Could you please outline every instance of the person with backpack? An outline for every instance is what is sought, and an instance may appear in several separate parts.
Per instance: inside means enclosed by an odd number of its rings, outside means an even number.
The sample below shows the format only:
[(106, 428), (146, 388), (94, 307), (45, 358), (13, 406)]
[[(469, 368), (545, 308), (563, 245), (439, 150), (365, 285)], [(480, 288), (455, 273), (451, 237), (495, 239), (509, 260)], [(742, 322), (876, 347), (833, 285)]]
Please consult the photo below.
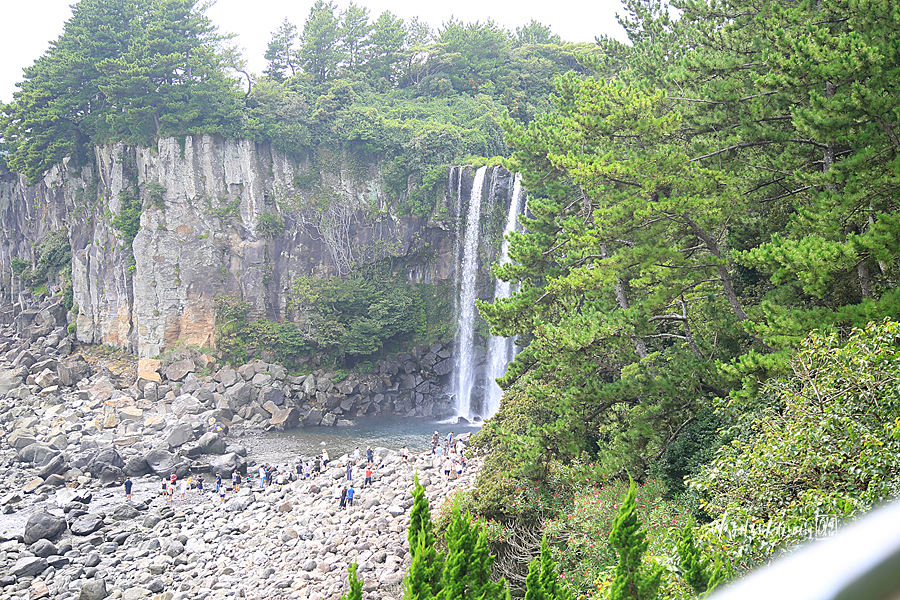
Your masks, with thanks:
[(240, 488), (241, 478), (240, 473), (235, 469), (232, 474), (232, 489), (234, 493), (238, 492)]

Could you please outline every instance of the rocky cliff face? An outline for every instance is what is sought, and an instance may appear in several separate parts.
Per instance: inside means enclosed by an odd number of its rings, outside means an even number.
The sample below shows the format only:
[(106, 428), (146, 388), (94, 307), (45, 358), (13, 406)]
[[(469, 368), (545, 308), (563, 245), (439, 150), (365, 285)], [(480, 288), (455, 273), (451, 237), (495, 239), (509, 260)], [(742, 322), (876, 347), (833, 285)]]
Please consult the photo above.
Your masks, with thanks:
[[(469, 200), (473, 169), (453, 168), (446, 188), (429, 218), (395, 215), (395, 199), (385, 191), (377, 164), (360, 166), (337, 154), (327, 168), (311, 169), (309, 164), (273, 152), (268, 146), (245, 141), (228, 141), (208, 135), (182, 139), (162, 139), (153, 149), (116, 145), (96, 148), (94, 165), (76, 168), (66, 162), (53, 169), (38, 186), (27, 186), (21, 176), (6, 176), (0, 183), (0, 300), (15, 301), (23, 286), (11, 269), (12, 258), (34, 260), (36, 244), (49, 232), (66, 227), (72, 250), (72, 272), (78, 340), (126, 349), (140, 356), (153, 357), (179, 342), (194, 346), (214, 346), (216, 296), (231, 292), (252, 303), (257, 317), (289, 319), (288, 294), (294, 279), (307, 274), (344, 274), (355, 264), (391, 257), (405, 266), (411, 282), (440, 282), (457, 278), (458, 194), (463, 193), (462, 212)], [(497, 230), (491, 215), (503, 215), (509, 201), (512, 177), (500, 168), (492, 170), (492, 182), (483, 201), (498, 210), (485, 210), (482, 226), (486, 233)], [(139, 229), (130, 249), (111, 221), (127, 208), (129, 190), (136, 190), (143, 206)], [(480, 258), (485, 298), (491, 295), (489, 268), (500, 242), (486, 234)]]

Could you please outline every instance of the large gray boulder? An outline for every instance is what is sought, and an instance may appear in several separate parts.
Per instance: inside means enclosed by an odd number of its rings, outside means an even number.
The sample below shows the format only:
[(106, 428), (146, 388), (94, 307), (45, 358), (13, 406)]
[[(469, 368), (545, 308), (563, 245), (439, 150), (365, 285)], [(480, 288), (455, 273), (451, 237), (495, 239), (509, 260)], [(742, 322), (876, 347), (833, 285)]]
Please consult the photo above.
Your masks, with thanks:
[(52, 541), (65, 531), (67, 525), (64, 517), (54, 515), (49, 513), (42, 512), (38, 512), (31, 515), (26, 522), (24, 536), (24, 542), (29, 545), (39, 540), (43, 539)]
[(39, 469), (38, 476), (45, 479), (51, 475), (64, 473), (68, 467), (65, 458), (62, 454), (58, 454), (52, 457)]
[(211, 457), (208, 464), (211, 473), (217, 473), (222, 475), (223, 479), (228, 477), (232, 472), (236, 470), (242, 473), (246, 474), (246, 463), (243, 458), (233, 452), (231, 452), (220, 456)]
[(103, 526), (103, 517), (98, 514), (86, 514), (75, 519), (70, 526), (70, 530), (73, 535), (85, 536), (95, 532)]
[(165, 450), (159, 449), (154, 449), (147, 452), (143, 457), (149, 467), (155, 474), (167, 476), (175, 471), (176, 464), (175, 455)]
[(131, 477), (138, 477), (150, 473), (151, 469), (146, 460), (143, 456), (132, 456), (128, 460), (123, 468), (123, 473)]
[(226, 450), (226, 443), (224, 439), (215, 432), (208, 432), (202, 436), (198, 441), (198, 445), (199, 449), (202, 454), (225, 454)]
[(242, 381), (225, 390), (225, 397), (232, 402), (234, 406), (238, 409), (248, 404), (252, 401), (253, 387), (247, 383)]
[(166, 439), (166, 443), (172, 448), (176, 448), (194, 439), (193, 429), (189, 423), (179, 423), (172, 429)]
[(38, 443), (34, 443), (25, 447), (18, 451), (18, 456), (20, 460), (40, 466), (46, 464), (54, 457), (60, 454), (60, 450)]
[(171, 381), (182, 381), (187, 375), (195, 370), (195, 364), (189, 359), (184, 359), (171, 364), (165, 370), (165, 378)]
[(262, 388), (259, 392), (257, 400), (263, 407), (268, 402), (272, 402), (275, 406), (280, 406), (284, 404), (284, 394), (283, 390), (277, 387), (269, 387), (267, 386)]
[(37, 441), (34, 435), (31, 431), (16, 429), (8, 436), (8, 442), (11, 447), (17, 450), (19, 450), (37, 442)]
[(107, 467), (113, 467), (121, 469), (125, 466), (125, 461), (115, 448), (111, 447), (107, 447), (99, 450), (95, 453), (88, 463), (87, 467), (89, 472), (99, 474)]
[(204, 410), (203, 402), (192, 396), (187, 394), (182, 394), (175, 399), (172, 404), (172, 410), (175, 415), (180, 417), (186, 414), (198, 414)]
[(99, 578), (95, 578), (93, 579), (88, 579), (82, 586), (79, 593), (78, 600), (104, 600), (108, 595), (105, 579)]
[(56, 369), (60, 384), (66, 386), (74, 386), (81, 380), (90, 375), (91, 369), (89, 364), (80, 356), (65, 359), (57, 363)]
[(34, 577), (41, 574), (49, 565), (46, 558), (36, 556), (20, 557), (13, 566), (10, 574), (20, 579), (27, 577)]

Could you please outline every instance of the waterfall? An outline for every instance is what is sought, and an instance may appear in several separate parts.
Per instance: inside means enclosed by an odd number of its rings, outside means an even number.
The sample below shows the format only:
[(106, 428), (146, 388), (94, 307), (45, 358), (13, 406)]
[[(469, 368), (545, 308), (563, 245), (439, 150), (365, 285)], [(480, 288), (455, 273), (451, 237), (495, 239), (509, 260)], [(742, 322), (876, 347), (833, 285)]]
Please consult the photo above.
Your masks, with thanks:
[(457, 415), (472, 421), (471, 398), (475, 380), (474, 339), (476, 288), (481, 208), (483, 187), (487, 170), (487, 166), (479, 168), (476, 172), (470, 196), (464, 241), (462, 247), (462, 260), (459, 281), (458, 325), (457, 364), (455, 371), (453, 389), (456, 402)]
[[(507, 366), (515, 356), (514, 337), (507, 338), (498, 336), (490, 336), (487, 357), (487, 389), (485, 395), (484, 419), (494, 416), (499, 408), (503, 391), (494, 381), (505, 374)], [(516, 174), (505, 227), (498, 264), (505, 264), (511, 262), (508, 256), (509, 244), (508, 237), (510, 233), (516, 230), (518, 217), (522, 209), (521, 174)], [(509, 298), (513, 290), (510, 283), (497, 279), (495, 287), (494, 300)]]

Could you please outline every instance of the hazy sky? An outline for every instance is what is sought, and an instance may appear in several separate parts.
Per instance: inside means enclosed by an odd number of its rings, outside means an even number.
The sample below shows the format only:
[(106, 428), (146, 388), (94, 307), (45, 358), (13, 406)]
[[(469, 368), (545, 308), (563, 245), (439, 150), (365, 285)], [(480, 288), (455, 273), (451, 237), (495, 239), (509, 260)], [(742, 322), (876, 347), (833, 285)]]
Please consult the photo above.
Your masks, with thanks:
[[(357, 4), (368, 8), (373, 19), (387, 9), (405, 20), (417, 16), (435, 29), (452, 16), (464, 22), (493, 20), (510, 31), (534, 19), (548, 26), (565, 40), (575, 42), (591, 42), (596, 36), (607, 35), (622, 38), (623, 34), (615, 19), (615, 13), (621, 10), (620, 0), (560, 0), (530, 3), (514, 2), (510, 0), (459, 0), (455, 2), (395, 0), (357, 0)], [(32, 64), (48, 47), (48, 43), (60, 35), (65, 21), (70, 17), (72, 0), (4, 0), (3, 17), (0, 21), (0, 101), (10, 102), (16, 83), (22, 79), (22, 68)], [(242, 47), (253, 71), (261, 72), (266, 64), (262, 57), (271, 34), (285, 17), (302, 27), (314, 0), (219, 0), (206, 12), (221, 31), (239, 34), (236, 43)], [(342, 10), (350, 0), (338, 0), (334, 3)]]

